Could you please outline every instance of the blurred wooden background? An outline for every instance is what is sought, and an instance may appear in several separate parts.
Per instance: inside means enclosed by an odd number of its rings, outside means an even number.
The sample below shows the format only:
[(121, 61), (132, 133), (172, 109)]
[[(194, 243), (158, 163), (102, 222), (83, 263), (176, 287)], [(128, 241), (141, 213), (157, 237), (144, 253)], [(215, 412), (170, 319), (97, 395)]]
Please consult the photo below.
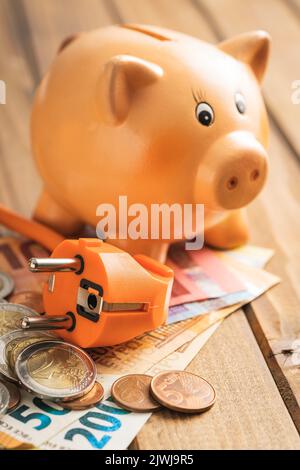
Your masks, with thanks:
[(300, 78), (300, 0), (0, 0), (0, 78), (7, 84), (7, 105), (0, 105), (0, 201), (28, 216), (31, 212), (40, 189), (40, 181), (31, 158), (29, 139), (29, 113), (34, 90), (55, 55), (60, 42), (70, 33), (122, 22), (137, 22), (153, 24), (175, 29), (214, 43), (247, 30), (266, 29), (273, 38), (272, 58), (263, 87), (271, 122), (271, 167), (269, 181), (263, 193), (250, 207), (252, 242), (275, 249), (275, 256), (267, 269), (282, 277), (282, 284), (226, 320), (189, 367), (193, 371), (198, 372), (214, 384), (218, 395), (217, 403), (210, 412), (199, 416), (182, 416), (164, 411), (153, 415), (132, 445), (134, 448), (151, 449), (263, 449), (300, 448), (300, 367), (290, 365), (281, 349), (290, 347), (295, 339), (300, 337), (300, 203), (300, 106), (292, 103), (292, 83)]

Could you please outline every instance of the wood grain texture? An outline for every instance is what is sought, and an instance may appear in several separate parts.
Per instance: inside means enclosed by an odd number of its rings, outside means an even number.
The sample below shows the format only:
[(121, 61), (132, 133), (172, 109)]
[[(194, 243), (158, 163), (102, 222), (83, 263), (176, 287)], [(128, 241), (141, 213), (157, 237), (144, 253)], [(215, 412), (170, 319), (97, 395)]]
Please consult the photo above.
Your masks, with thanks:
[(6, 82), (6, 104), (0, 106), (0, 160), (1, 164), (0, 181), (0, 201), (29, 216), (40, 189), (40, 183), (31, 157), (29, 139), (29, 120), (34, 82), (32, 74), (24, 55), (22, 45), (24, 40), (17, 25), (15, 14), (11, 7), (11, 2), (7, 0), (2, 0), (0, 4), (0, 41), (1, 45), (0, 64), (0, 78)]
[[(299, 170), (297, 162), (290, 154), (282, 138), (273, 130), (270, 149), (271, 167), (269, 181), (263, 194), (250, 208), (249, 217), (252, 223), (252, 234), (254, 242), (275, 249), (275, 255), (267, 268), (283, 280), (280, 285), (252, 303), (251, 316), (249, 313), (249, 320), (258, 342), (262, 344), (267, 341), (269, 347), (264, 349), (264, 355), (273, 373), (278, 385), (287, 404), (292, 410), (298, 430), (300, 430), (300, 389), (299, 370), (289, 362), (284, 354), (277, 354), (284, 348), (291, 347), (293, 341), (300, 337), (300, 317), (299, 313), (300, 297), (299, 289), (300, 263), (300, 248), (299, 244), (300, 222), (299, 191)], [(294, 398), (287, 392), (283, 374), (287, 380), (294, 394)], [(281, 367), (273, 369), (274, 361)]]
[(114, 22), (109, 9), (107, 5), (111, 2), (95, 0), (61, 0), (48, 1), (32, 0), (21, 0), (26, 11), (28, 20), (32, 34), (32, 42), (37, 61), (40, 78), (46, 72), (51, 62), (54, 58), (61, 43), (66, 37), (77, 32), (102, 27)]
[[(280, 0), (215, 0), (211, 2), (203, 0), (73, 0), (2, 0), (0, 7), (0, 39), (6, 47), (0, 58), (0, 69), (11, 90), (12, 102), (1, 108), (0, 187), (0, 201), (28, 214), (37, 196), (40, 184), (30, 156), (28, 136), (28, 120), (33, 89), (55, 55), (59, 44), (68, 34), (119, 22), (137, 22), (155, 24), (180, 30), (211, 42), (216, 42), (220, 39), (248, 29), (266, 28), (275, 36), (275, 47), (264, 90), (272, 117), (270, 177), (265, 191), (250, 208), (249, 215), (253, 242), (276, 249), (276, 254), (270, 265), (270, 270), (282, 277), (283, 283), (247, 308), (247, 318), (242, 311), (228, 319), (208, 343), (191, 365), (190, 370), (202, 374), (216, 386), (219, 400), (209, 413), (191, 417), (185, 417), (166, 412), (153, 416), (132, 445), (137, 448), (172, 448), (176, 449), (201, 448), (299, 448), (299, 438), (292, 420), (300, 430), (299, 410), (300, 394), (299, 376), (281, 354), (277, 355), (282, 343), (299, 337), (300, 329), (298, 284), (300, 252), (298, 238), (300, 231), (299, 202), (300, 198), (299, 179), (299, 165), (295, 156), (300, 146), (299, 136), (296, 131), (300, 107), (290, 108), (290, 79), (299, 69), (299, 56), (295, 56), (294, 42), (299, 32), (300, 19), (290, 7)], [(273, 374), (274, 380), (259, 350), (256, 339)], [(280, 17), (284, 31), (277, 31)], [(289, 42), (293, 42), (290, 52)]]

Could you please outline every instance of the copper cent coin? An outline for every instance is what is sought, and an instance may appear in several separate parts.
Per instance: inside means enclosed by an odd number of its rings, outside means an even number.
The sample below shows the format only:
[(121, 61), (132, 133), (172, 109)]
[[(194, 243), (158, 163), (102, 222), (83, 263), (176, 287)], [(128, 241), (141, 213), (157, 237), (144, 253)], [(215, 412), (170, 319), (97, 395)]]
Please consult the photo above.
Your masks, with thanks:
[(31, 291), (26, 291), (18, 293), (12, 295), (9, 299), (11, 303), (15, 303), (27, 306), (28, 307), (39, 313), (44, 313), (44, 308), (42, 294), (37, 292)]
[(116, 403), (125, 409), (136, 412), (150, 412), (160, 409), (162, 406), (153, 399), (150, 393), (150, 385), (152, 377), (144, 374), (130, 374), (118, 379), (113, 383), (111, 391), (112, 396)]
[(11, 412), (12, 411), (17, 407), (20, 402), (21, 398), (21, 394), (20, 391), (16, 385), (11, 382), (5, 381), (4, 384), (7, 389), (8, 389), (9, 393), (9, 400), (7, 412)]
[(214, 404), (216, 396), (214, 388), (205, 380), (199, 376), (186, 371), (166, 371), (158, 374), (152, 378), (150, 388), (152, 394), (156, 400), (166, 407), (173, 410), (188, 413), (204, 412), (210, 408)]
[(94, 406), (102, 400), (104, 395), (104, 390), (102, 386), (99, 382), (95, 382), (94, 386), (93, 387), (88, 393), (81, 397), (77, 399), (70, 401), (66, 402), (62, 402), (61, 404), (64, 408), (72, 410), (83, 410)]

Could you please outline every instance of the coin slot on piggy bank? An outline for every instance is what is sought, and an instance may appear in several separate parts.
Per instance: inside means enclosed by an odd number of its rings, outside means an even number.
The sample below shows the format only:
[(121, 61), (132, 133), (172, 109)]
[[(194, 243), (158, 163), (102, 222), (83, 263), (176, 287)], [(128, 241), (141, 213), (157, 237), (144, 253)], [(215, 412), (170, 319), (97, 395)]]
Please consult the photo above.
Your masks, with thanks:
[(29, 269), (33, 272), (50, 272), (50, 282), (46, 283), (43, 292), (43, 299), (46, 315), (35, 317), (25, 317), (22, 322), (22, 328), (29, 330), (56, 330), (59, 336), (82, 347), (91, 347), (111, 345), (124, 342), (162, 325), (167, 317), (173, 281), (173, 273), (172, 269), (157, 261), (144, 255), (132, 256), (123, 250), (97, 239), (81, 239), (77, 240), (65, 240), (56, 247), (50, 258), (40, 259), (34, 258), (29, 261)]

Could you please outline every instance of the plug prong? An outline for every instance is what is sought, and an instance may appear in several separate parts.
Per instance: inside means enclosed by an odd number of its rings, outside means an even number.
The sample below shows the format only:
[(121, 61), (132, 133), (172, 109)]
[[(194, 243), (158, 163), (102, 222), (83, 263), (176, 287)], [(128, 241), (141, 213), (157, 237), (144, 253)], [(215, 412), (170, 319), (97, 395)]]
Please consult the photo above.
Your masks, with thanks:
[(74, 326), (74, 320), (68, 315), (63, 316), (48, 316), (32, 317), (26, 316), (22, 319), (21, 326), (22, 329), (30, 330), (50, 330), (69, 329)]
[(81, 262), (80, 258), (31, 258), (28, 263), (29, 269), (32, 272), (75, 272), (81, 270), (82, 266), (82, 262)]

